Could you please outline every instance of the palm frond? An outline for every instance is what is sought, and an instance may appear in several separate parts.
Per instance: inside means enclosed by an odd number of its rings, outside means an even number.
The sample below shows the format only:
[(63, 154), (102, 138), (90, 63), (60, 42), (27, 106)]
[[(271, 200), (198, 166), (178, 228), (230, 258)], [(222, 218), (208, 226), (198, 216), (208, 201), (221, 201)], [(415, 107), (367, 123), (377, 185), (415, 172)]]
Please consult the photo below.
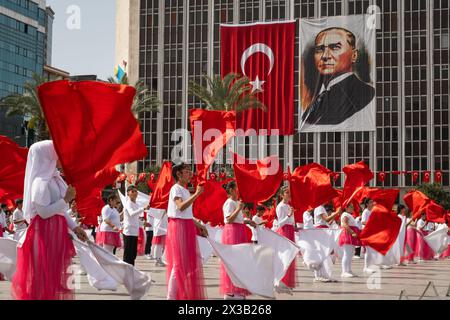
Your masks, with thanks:
[(239, 111), (251, 108), (260, 108), (264, 110), (266, 108), (251, 91), (252, 87), (249, 83), (250, 80), (245, 76), (241, 76), (235, 73), (228, 73), (223, 79), (218, 75), (208, 76), (204, 74), (201, 78), (205, 80), (206, 85), (203, 85), (194, 81), (189, 81), (188, 93), (195, 96), (201, 101), (206, 104), (207, 109), (212, 110), (222, 110), (229, 111), (234, 110)]

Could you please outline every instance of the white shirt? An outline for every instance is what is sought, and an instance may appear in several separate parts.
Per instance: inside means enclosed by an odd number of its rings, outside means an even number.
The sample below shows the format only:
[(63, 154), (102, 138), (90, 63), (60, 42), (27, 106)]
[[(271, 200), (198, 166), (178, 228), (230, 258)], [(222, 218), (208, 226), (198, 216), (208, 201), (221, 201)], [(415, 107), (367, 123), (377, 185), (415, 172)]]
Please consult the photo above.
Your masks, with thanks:
[(417, 222), (417, 228), (427, 232), (435, 230), (434, 229), (434, 223), (430, 222), (426, 223), (424, 220), (420, 219)]
[(283, 201), (278, 204), (276, 208), (276, 212), (278, 223), (278, 227), (280, 228), (287, 224), (287, 225), (291, 225), (295, 226), (294, 214), (293, 214), (289, 217), (288, 215), (291, 211), (291, 207)]
[(307, 211), (306, 210), (303, 214), (303, 229), (314, 229), (313, 218), (312, 214), (311, 214)]
[(361, 216), (359, 216), (355, 218), (354, 219), (356, 223), (356, 227), (357, 225), (358, 229), (362, 230), (362, 227)]
[[(227, 218), (235, 211), (238, 206), (238, 203), (230, 198), (228, 198), (225, 202), (223, 206), (224, 222), (226, 224), (228, 223)], [(244, 222), (244, 217), (242, 211), (241, 209), (232, 223), (238, 223), (243, 224)]]
[(154, 218), (148, 213), (150, 212), (147, 212), (146, 217), (146, 222), (150, 224), (150, 226), (147, 225), (145, 228), (145, 231), (153, 231), (153, 222)]
[(140, 228), (139, 216), (143, 213), (144, 209), (140, 207), (137, 203), (133, 202), (128, 198), (126, 204), (124, 207), (123, 233), (123, 235), (130, 236), (139, 236), (139, 226)]
[[(66, 212), (69, 210), (69, 204), (65, 202), (64, 197), (61, 193), (57, 182), (54, 177), (48, 181), (47, 186), (45, 190), (42, 195), (38, 193), (39, 185), (35, 185), (35, 183), (39, 183), (39, 180), (34, 180), (31, 193), (31, 200), (36, 210), (36, 212), (31, 213), (31, 220), (37, 215), (41, 216), (43, 219), (47, 219), (55, 215), (61, 215), (65, 217), (69, 228), (72, 230), (77, 227), (77, 225)], [(38, 198), (41, 196), (43, 198)]]
[(314, 209), (314, 225), (315, 227), (324, 226), (329, 226), (329, 225), (326, 221), (322, 219), (322, 215), (328, 216), (327, 213), (326, 209), (322, 206), (320, 206)]
[(100, 226), (100, 231), (105, 232), (119, 232), (114, 230), (113, 229), (113, 228), (106, 223), (105, 220), (109, 220), (113, 225), (120, 229), (121, 225), (119, 212), (118, 212), (116, 208), (112, 208), (108, 205), (105, 205), (102, 209), (101, 214), (102, 218), (102, 222)]
[(367, 222), (371, 214), (371, 211), (370, 210), (366, 208), (366, 210), (365, 208), (362, 214), (361, 221), (363, 229), (364, 227), (364, 226)]
[(358, 227), (357, 221), (356, 220), (350, 213), (344, 212), (343, 212), (341, 216), (341, 226), (343, 226), (343, 222), (345, 217), (349, 218), (348, 219), (348, 225), (351, 227)]
[[(25, 220), (24, 216), (23, 211), (17, 208), (16, 208), (14, 212), (13, 213), (13, 222), (22, 221), (20, 220)], [(22, 230), (27, 228), (27, 226), (25, 222), (23, 222), (19, 224), (14, 224), (14, 231)]]
[(252, 236), (251, 241), (257, 241), (257, 228), (261, 226), (258, 225), (263, 221), (263, 218), (256, 215), (254, 215), (252, 219), (257, 225), (257, 227), (256, 228), (250, 227), (252, 232)]
[(170, 190), (168, 206), (167, 212), (167, 216), (170, 218), (189, 219), (193, 219), (192, 205), (191, 205), (183, 211), (179, 210), (175, 202), (175, 198), (181, 198), (183, 202), (187, 200), (191, 195), (189, 191), (185, 188), (176, 183)]
[(347, 72), (329, 81), (328, 85), (326, 88), (323, 83), (322, 86), (319, 94), (320, 94), (325, 91), (329, 91), (331, 88), (333, 86), (342, 81), (353, 74), (353, 72)]
[(4, 210), (0, 211), (0, 227), (5, 228), (7, 227), (6, 220), (6, 215), (4, 211), (2, 211)]

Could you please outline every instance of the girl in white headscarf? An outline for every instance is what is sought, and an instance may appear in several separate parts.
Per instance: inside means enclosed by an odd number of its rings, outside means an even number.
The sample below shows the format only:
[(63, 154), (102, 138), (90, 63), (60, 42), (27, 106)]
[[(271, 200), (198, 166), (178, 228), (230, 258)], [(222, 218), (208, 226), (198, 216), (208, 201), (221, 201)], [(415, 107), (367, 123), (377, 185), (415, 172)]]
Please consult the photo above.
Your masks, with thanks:
[(61, 177), (57, 168), (58, 157), (54, 149), (52, 141), (42, 141), (32, 145), (28, 154), (24, 185), (24, 197), (23, 210), (25, 218), (30, 224), (25, 236), (19, 242), (17, 253), (17, 268), (12, 280), (12, 294), (15, 299), (22, 300), (50, 300), (73, 299), (73, 291), (69, 286), (68, 280), (70, 273), (71, 258), (76, 254), (69, 233), (69, 228), (83, 241), (87, 241), (87, 236), (83, 229), (77, 226), (70, 216), (66, 213), (69, 207), (69, 202), (75, 198), (75, 190), (72, 186), (68, 186)]

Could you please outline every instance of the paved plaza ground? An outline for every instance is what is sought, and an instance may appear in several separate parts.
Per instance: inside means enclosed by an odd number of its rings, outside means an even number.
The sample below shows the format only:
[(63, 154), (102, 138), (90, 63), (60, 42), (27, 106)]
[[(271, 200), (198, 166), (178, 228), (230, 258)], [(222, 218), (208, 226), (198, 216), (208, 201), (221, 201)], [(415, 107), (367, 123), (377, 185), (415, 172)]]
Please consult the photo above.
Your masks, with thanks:
[[(422, 294), (430, 281), (432, 281), (437, 291), (438, 297), (431, 286), (423, 299), (450, 299), (449, 295), (450, 277), (450, 259), (435, 261), (427, 261), (405, 266), (398, 266), (388, 270), (382, 270), (370, 278), (363, 274), (363, 259), (353, 259), (353, 271), (360, 277), (348, 279), (340, 279), (341, 266), (339, 261), (334, 265), (333, 276), (340, 282), (332, 283), (314, 283), (312, 271), (307, 270), (302, 263), (302, 258), (297, 257), (297, 278), (298, 284), (292, 295), (283, 294), (277, 295), (277, 299), (309, 299), (330, 300), (341, 299), (354, 300), (358, 299), (369, 300), (398, 300), (402, 290), (410, 300), (417, 300)], [(143, 257), (138, 257), (136, 265), (141, 271), (149, 272), (154, 282), (151, 287), (148, 294), (144, 299), (165, 299), (166, 295), (165, 267), (154, 267), (154, 261), (147, 260)], [(82, 275), (80, 283), (80, 288), (76, 290), (76, 299), (89, 300), (101, 300), (130, 299), (124, 287), (120, 286), (116, 292), (106, 291), (99, 291), (88, 284), (86, 276)], [(219, 292), (219, 260), (213, 256), (204, 267), (204, 272), (208, 295), (208, 299), (221, 299)], [(0, 300), (6, 300), (11, 299), (10, 290), (10, 282), (2, 281), (0, 285)], [(258, 296), (250, 296), (249, 299), (262, 299)], [(122, 251), (118, 251), (118, 256), (122, 258)]]

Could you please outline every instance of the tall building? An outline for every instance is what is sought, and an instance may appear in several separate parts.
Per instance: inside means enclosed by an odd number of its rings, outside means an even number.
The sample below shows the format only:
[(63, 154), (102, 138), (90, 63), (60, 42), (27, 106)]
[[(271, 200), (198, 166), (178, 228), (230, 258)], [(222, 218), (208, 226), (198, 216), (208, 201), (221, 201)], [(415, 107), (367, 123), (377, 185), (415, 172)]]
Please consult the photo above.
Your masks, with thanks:
[[(295, 20), (303, 19), (378, 12), (379, 22), (376, 35), (376, 132), (334, 132), (298, 133), (299, 101), (299, 33), (297, 27), (295, 57), (295, 113), (296, 133), (292, 136), (279, 138), (278, 153), (284, 165), (294, 167), (312, 162), (317, 162), (336, 172), (341, 172), (344, 165), (362, 160), (366, 161), (374, 172), (387, 172), (384, 182), (374, 178), (371, 185), (407, 188), (415, 184), (411, 174), (397, 173), (416, 171), (420, 174), (416, 184), (422, 181), (424, 172), (431, 171), (431, 182), (437, 169), (442, 172), (442, 184), (447, 187), (450, 183), (449, 157), (449, 2), (445, 0), (267, 0), (137, 0), (125, 1), (117, 0), (117, 21), (116, 62), (128, 61), (128, 73), (131, 79), (143, 79), (154, 91), (163, 103), (162, 112), (146, 113), (141, 115), (144, 138), (149, 150), (149, 158), (138, 163), (138, 171), (149, 165), (160, 164), (163, 159), (170, 159), (172, 149), (179, 141), (172, 141), (172, 132), (178, 128), (188, 128), (187, 108), (201, 107), (200, 101), (187, 94), (189, 80), (200, 81), (201, 74), (218, 74), (220, 69), (220, 41), (219, 24), (224, 23), (248, 23), (260, 21)], [(259, 150), (267, 144), (260, 137), (245, 138), (244, 156), (253, 148)], [(345, 178), (342, 174), (335, 184), (342, 187)]]
[[(26, 81), (31, 79), (34, 72), (42, 76), (44, 64), (50, 64), (51, 56), (51, 30), (52, 26), (53, 12), (50, 8), (46, 8), (45, 0), (0, 0), (0, 99), (11, 94), (19, 94), (23, 93), (23, 86)], [(21, 145), (25, 145), (25, 137), (22, 133), (22, 125), (23, 119), (20, 117), (5, 117), (4, 110), (0, 110), (0, 134), (9, 136)]]

